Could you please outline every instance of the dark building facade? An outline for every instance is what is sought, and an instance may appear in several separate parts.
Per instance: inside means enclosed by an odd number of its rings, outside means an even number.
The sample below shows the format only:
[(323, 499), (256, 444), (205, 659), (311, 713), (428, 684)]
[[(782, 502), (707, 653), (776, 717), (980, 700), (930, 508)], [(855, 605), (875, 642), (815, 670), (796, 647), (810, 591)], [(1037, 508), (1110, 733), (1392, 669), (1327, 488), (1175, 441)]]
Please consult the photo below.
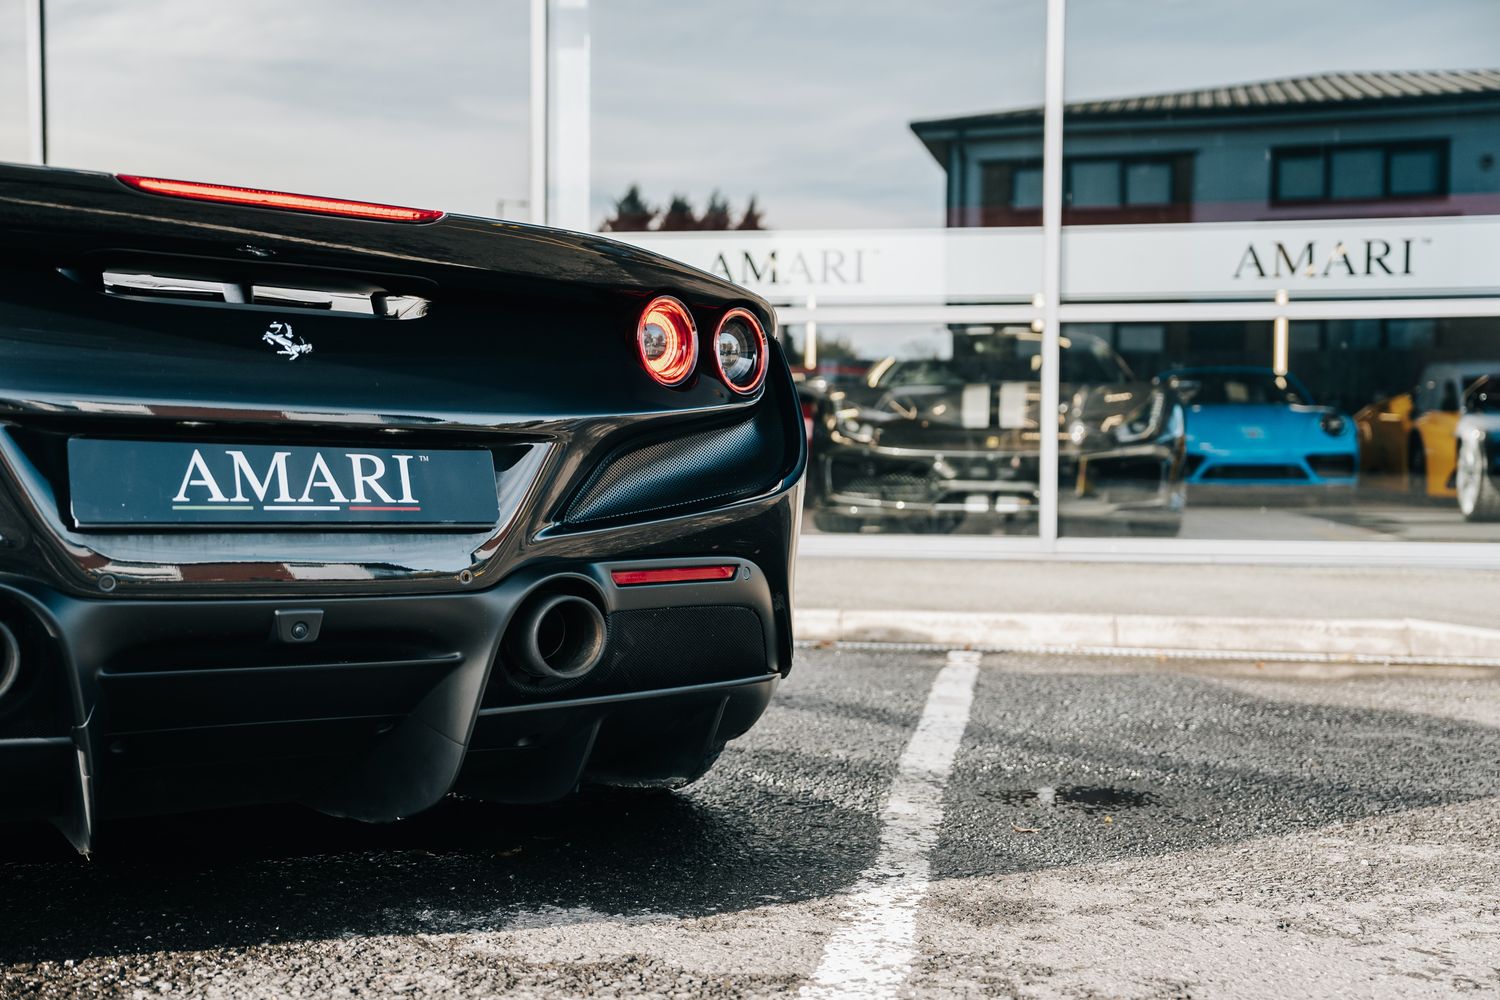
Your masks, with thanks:
[[(1068, 104), (1065, 111), (1064, 225), (1500, 214), (1500, 69), (1466, 71), (1331, 73), (1221, 87)], [(946, 171), (948, 218), (950, 226), (1033, 226), (1041, 223), (1041, 108), (913, 122), (911, 129)]]

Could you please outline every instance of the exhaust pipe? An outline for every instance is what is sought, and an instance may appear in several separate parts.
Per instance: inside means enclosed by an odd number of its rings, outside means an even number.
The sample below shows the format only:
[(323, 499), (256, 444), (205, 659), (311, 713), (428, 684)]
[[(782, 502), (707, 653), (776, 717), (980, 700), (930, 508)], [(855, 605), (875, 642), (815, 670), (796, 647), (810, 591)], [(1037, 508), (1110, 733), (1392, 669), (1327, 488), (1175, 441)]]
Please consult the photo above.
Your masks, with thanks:
[(12, 630), (4, 624), (0, 622), (0, 701), (3, 701), (20, 676), (20, 653), (19, 644)]
[(565, 593), (533, 595), (521, 609), (508, 631), (505, 644), (511, 662), (531, 677), (547, 680), (563, 680), (580, 678), (594, 669), (602, 659), (606, 636), (606, 625), (603, 615), (594, 603), (582, 597)]

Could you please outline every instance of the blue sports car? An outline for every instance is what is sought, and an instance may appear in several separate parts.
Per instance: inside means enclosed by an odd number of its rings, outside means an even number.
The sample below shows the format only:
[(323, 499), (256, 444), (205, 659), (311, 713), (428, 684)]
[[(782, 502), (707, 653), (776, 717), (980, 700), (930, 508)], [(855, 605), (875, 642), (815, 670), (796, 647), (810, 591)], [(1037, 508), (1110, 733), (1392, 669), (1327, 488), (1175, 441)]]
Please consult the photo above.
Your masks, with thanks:
[(1173, 369), (1156, 379), (1173, 389), (1186, 405), (1187, 482), (1191, 484), (1353, 486), (1357, 480), (1358, 440), (1354, 421), (1330, 407), (1315, 405), (1305, 386), (1292, 375), (1277, 375), (1272, 369), (1253, 366), (1220, 366)]

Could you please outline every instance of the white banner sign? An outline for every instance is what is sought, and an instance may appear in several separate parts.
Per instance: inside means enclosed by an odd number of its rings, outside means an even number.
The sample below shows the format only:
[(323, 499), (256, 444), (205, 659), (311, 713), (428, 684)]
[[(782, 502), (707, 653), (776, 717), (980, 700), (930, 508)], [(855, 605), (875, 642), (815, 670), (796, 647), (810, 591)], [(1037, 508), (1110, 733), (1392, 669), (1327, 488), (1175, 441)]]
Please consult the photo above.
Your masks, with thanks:
[[(1064, 231), (1062, 266), (1065, 298), (1082, 301), (1199, 300), (1266, 300), (1283, 288), (1294, 298), (1500, 294), (1500, 216), (1072, 227)], [(1035, 228), (888, 231), (794, 231), (620, 234), (628, 241), (739, 283), (778, 304), (801, 305), (814, 296), (818, 304), (1026, 302), (1041, 288), (1042, 232)]]
[(804, 304), (811, 296), (820, 304), (878, 304), (912, 302), (1028, 301), (1041, 284), (1042, 240), (1040, 229), (991, 230), (941, 230), (880, 231), (860, 230), (619, 234), (615, 237), (679, 260), (749, 288), (776, 304)]

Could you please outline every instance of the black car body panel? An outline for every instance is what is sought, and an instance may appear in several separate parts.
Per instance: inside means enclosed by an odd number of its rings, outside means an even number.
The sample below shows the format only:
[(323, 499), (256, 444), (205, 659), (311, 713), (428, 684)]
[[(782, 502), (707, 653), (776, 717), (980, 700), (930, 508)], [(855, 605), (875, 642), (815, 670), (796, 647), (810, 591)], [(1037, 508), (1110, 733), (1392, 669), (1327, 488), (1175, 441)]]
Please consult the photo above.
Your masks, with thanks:
[[(986, 330), (979, 335), (956, 330), (954, 356), (946, 360), (883, 361), (873, 366), (864, 382), (832, 389), (817, 399), (812, 433), (809, 500), (817, 525), (826, 530), (853, 531), (867, 524), (916, 531), (950, 531), (963, 522), (1035, 524), (1040, 500), (1040, 386), (1034, 368), (1040, 337), (1030, 331)], [(1059, 442), (1060, 517), (1067, 521), (1158, 534), (1175, 534), (1182, 518), (1184, 433), (1181, 405), (1169, 389), (1135, 380), (1119, 358), (1095, 337), (1074, 334), (1063, 350), (1064, 376), (1056, 425)]]
[[(738, 306), (774, 330), (770, 306), (740, 288), (666, 259), (594, 236), (458, 216), (416, 226), (149, 196), (103, 174), (0, 165), (0, 622), (15, 635), (19, 667), (0, 674), (0, 815), (57, 820), (83, 849), (109, 815), (296, 798), (337, 814), (387, 820), (428, 807), (453, 788), (510, 801), (556, 797), (583, 780), (665, 784), (691, 779), (724, 741), (748, 729), (791, 660), (790, 582), (807, 449), (793, 383), (774, 337), (765, 385), (746, 397), (716, 379), (709, 352), (718, 318)], [(331, 456), (482, 452), (494, 492), (492, 523), (137, 523), (74, 519), (69, 441), (200, 443), (205, 450), (328, 449)], [(609, 628), (601, 666), (575, 685), (536, 684), (514, 671), (502, 646), (517, 610), (539, 592), (581, 595), (600, 610)], [(645, 303), (663, 293), (682, 300), (697, 320), (700, 365), (681, 387), (659, 386), (640, 366), (635, 330)], [(733, 579), (618, 588), (608, 569), (703, 563), (736, 567)], [(278, 612), (320, 612), (313, 641), (287, 641)]]

